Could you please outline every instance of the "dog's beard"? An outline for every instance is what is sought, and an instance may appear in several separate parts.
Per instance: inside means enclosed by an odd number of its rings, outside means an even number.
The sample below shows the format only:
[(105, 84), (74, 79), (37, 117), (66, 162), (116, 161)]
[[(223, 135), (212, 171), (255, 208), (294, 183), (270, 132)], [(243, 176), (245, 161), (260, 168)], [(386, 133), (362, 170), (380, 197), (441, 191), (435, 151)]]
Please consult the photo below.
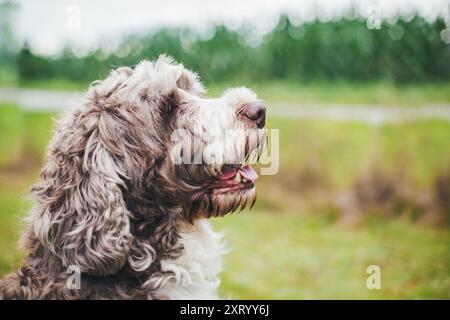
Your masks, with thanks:
[(194, 136), (189, 134), (182, 137), (181, 144), (175, 144), (170, 151), (171, 156), (182, 155), (182, 159), (176, 158), (178, 164), (174, 164), (174, 181), (177, 181), (178, 188), (184, 201), (185, 214), (187, 219), (192, 220), (199, 217), (210, 217), (221, 216), (246, 208), (251, 208), (256, 200), (255, 182), (259, 177), (252, 167), (259, 159), (267, 143), (267, 131), (263, 129), (252, 129), (233, 135), (227, 139), (220, 135), (201, 143), (195, 143)]
[(256, 189), (255, 185), (258, 175), (255, 171), (252, 166), (260, 155), (263, 149), (259, 146), (256, 148), (249, 148), (247, 154), (240, 156), (235, 160), (236, 164), (208, 165), (201, 165), (193, 169), (191, 166), (191, 172), (195, 171), (195, 174), (190, 178), (197, 177), (196, 184), (200, 186), (192, 194), (190, 198), (189, 215), (190, 219), (195, 216), (200, 217), (212, 217), (223, 216), (230, 213), (252, 207), (256, 200)]
[(225, 192), (215, 193), (214, 190), (207, 190), (203, 189), (197, 192), (193, 193), (189, 201), (187, 210), (188, 216), (187, 218), (192, 221), (196, 218), (206, 218), (223, 216), (229, 213), (242, 210), (247, 207), (251, 208), (254, 204), (256, 200), (256, 190), (255, 186), (243, 189), (237, 189)]
[(211, 203), (210, 207), (209, 216), (222, 216), (228, 213), (234, 212), (238, 210), (243, 210), (247, 205), (250, 209), (253, 206), (256, 200), (256, 188), (253, 186), (247, 189), (239, 189), (231, 191), (225, 193), (211, 194), (210, 199)]

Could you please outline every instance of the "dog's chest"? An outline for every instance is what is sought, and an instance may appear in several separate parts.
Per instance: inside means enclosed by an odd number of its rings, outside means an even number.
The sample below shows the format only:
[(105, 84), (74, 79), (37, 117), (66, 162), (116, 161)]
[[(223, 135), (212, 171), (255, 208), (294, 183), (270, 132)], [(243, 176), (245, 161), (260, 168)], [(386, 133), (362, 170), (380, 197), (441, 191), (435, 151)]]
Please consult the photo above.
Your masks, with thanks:
[(162, 271), (170, 271), (175, 275), (172, 281), (168, 282), (159, 289), (157, 293), (169, 299), (215, 299), (219, 298), (217, 293), (220, 283), (219, 274), (222, 269), (221, 262), (221, 258), (227, 251), (222, 241), (222, 235), (213, 231), (208, 219), (197, 220), (193, 225), (186, 226), (184, 230), (180, 233), (181, 237), (181, 242), (184, 248), (182, 255), (176, 259), (172, 260), (162, 260), (161, 265)]

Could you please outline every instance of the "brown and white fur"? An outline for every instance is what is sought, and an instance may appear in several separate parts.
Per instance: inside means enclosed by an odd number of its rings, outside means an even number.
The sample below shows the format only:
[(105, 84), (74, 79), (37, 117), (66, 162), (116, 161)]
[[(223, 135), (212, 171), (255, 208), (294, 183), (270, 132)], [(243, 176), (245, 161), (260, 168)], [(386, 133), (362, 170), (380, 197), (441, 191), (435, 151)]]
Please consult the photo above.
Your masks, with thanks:
[[(213, 231), (208, 219), (214, 216), (222, 216), (254, 202), (257, 195), (252, 181), (232, 182), (221, 177), (225, 163), (232, 163), (235, 176), (252, 151), (257, 156), (261, 154), (267, 135), (262, 123), (256, 123), (242, 114), (247, 105), (260, 102), (253, 91), (245, 88), (230, 89), (217, 99), (207, 98), (197, 75), (163, 55), (156, 62), (143, 61), (133, 69), (124, 67), (115, 70), (105, 80), (94, 83), (87, 93), (85, 102), (65, 117), (57, 126), (39, 179), (32, 189), (33, 205), (28, 217), (28, 225), (21, 242), (28, 254), (19, 269), (0, 280), (0, 298), (9, 299), (218, 299), (219, 275), (221, 268), (221, 257), (226, 251), (219, 235)], [(173, 156), (197, 155), (200, 151), (202, 163), (178, 163)], [(67, 271), (71, 266), (80, 272), (80, 289), (67, 285), (73, 273)], [(242, 129), (249, 133), (237, 135), (225, 140), (216, 138), (229, 129)], [(225, 161), (206, 161), (209, 153)], [(174, 139), (174, 133), (182, 129), (181, 140)], [(188, 144), (195, 138), (200, 138), (200, 145)], [(210, 149), (206, 153), (199, 149)]]

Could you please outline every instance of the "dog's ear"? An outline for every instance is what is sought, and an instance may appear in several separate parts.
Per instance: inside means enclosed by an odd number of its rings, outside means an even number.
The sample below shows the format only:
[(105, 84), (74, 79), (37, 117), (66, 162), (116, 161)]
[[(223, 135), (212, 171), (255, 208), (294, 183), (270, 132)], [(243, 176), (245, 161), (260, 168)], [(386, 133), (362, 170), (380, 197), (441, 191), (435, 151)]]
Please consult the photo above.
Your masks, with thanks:
[[(120, 175), (120, 170), (110, 154), (98, 140), (98, 132), (93, 132), (84, 145), (81, 138), (74, 135), (66, 136), (63, 140), (58, 138), (56, 143), (65, 143), (62, 147), (54, 151), (54, 160), (60, 163), (49, 162), (42, 172), (42, 179), (33, 189), (33, 193), (38, 199), (33, 224), (35, 234), (41, 242), (45, 246), (62, 260), (64, 266), (74, 265), (84, 272), (94, 275), (106, 275), (116, 273), (124, 264), (131, 244), (132, 238), (130, 231), (129, 214), (122, 195), (123, 182)], [(85, 151), (84, 157), (70, 156), (72, 152), (77, 153), (84, 147)]]
[(126, 151), (124, 144), (129, 143), (121, 135), (120, 117), (114, 110), (106, 110), (93, 104), (81, 108), (61, 123), (50, 146), (47, 162), (41, 173), (41, 178), (34, 188), (35, 206), (32, 211), (32, 225), (34, 234), (46, 248), (61, 259), (64, 266), (74, 265), (87, 274), (104, 276), (116, 273), (125, 264), (133, 239), (130, 229), (130, 214), (125, 204), (123, 193), (127, 186), (122, 154)]
[[(175, 87), (199, 96), (204, 95), (206, 91), (197, 74), (190, 70), (185, 68), (183, 64), (177, 63), (174, 59), (169, 56), (164, 55), (160, 55), (157, 61), (156, 61), (154, 69), (159, 71), (159, 74), (164, 75), (165, 79), (170, 79), (170, 80), (168, 88), (173, 88)], [(173, 80), (175, 80), (175, 86), (171, 82)]]
[(205, 94), (206, 92), (197, 74), (181, 66), (181, 72), (177, 80), (177, 87), (178, 87), (183, 90), (188, 91), (192, 93), (200, 96)]

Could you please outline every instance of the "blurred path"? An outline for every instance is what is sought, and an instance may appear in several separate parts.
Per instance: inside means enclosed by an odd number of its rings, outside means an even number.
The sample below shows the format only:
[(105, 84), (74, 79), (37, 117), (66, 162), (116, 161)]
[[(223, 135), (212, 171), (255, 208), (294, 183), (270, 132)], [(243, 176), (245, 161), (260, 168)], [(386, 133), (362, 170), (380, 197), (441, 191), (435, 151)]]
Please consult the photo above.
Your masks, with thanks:
[(78, 92), (53, 90), (35, 89), (13, 88), (0, 88), (0, 102), (11, 102), (20, 106), (25, 110), (48, 111), (64, 111), (82, 102), (84, 93)]
[[(351, 105), (343, 105), (339, 104), (327, 105), (309, 105), (280, 103), (270, 106), (268, 112), (268, 116), (311, 119), (325, 119), (337, 121), (357, 121), (366, 122), (377, 125), (383, 123), (393, 122), (412, 121), (420, 119), (441, 119), (450, 121), (450, 104), (434, 104), (408, 107), (404, 106)], [(12, 88), (0, 88), (0, 102), (12, 102), (22, 107), (27, 110), (46, 111), (53, 111), (58, 112), (68, 110), (74, 106), (82, 103), (84, 94), (79, 92), (34, 89)]]
[(292, 118), (317, 119), (324, 119), (338, 121), (355, 121), (371, 123), (375, 125), (384, 123), (401, 122), (428, 119), (438, 119), (450, 121), (450, 104), (433, 104), (407, 107), (409, 106), (365, 105), (351, 105), (333, 104), (316, 106), (298, 105), (285, 105), (281, 104), (268, 109), (268, 115)]

